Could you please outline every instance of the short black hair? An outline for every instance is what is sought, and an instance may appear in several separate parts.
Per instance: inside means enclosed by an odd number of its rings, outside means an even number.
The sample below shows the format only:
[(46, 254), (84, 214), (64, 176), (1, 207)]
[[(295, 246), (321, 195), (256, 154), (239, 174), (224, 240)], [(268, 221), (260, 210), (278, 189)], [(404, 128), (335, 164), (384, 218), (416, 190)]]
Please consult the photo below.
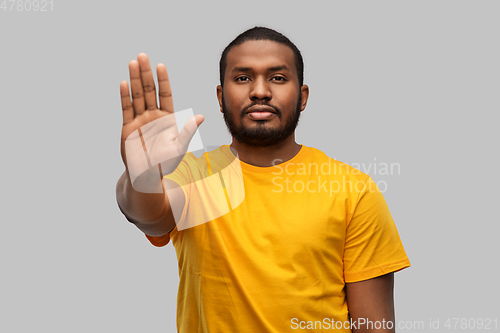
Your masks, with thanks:
[(220, 77), (220, 85), (223, 86), (226, 67), (227, 65), (227, 55), (232, 48), (241, 44), (247, 41), (260, 40), (268, 40), (283, 44), (291, 48), (294, 54), (296, 71), (297, 71), (299, 83), (299, 87), (302, 87), (303, 83), (303, 77), (304, 67), (302, 55), (297, 47), (284, 35), (272, 29), (265, 27), (256, 26), (256, 27), (249, 29), (239, 35), (229, 44), (225, 48), (222, 53), (219, 65)]

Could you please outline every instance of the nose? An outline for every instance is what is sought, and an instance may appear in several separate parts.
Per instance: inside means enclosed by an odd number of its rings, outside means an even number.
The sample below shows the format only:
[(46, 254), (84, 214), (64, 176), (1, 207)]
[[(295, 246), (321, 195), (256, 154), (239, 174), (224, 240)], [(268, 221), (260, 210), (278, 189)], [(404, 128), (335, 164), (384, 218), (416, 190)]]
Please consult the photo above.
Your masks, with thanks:
[(253, 82), (250, 94), (250, 99), (254, 100), (258, 99), (259, 100), (269, 100), (272, 98), (272, 94), (269, 88), (268, 83), (264, 78), (258, 78)]

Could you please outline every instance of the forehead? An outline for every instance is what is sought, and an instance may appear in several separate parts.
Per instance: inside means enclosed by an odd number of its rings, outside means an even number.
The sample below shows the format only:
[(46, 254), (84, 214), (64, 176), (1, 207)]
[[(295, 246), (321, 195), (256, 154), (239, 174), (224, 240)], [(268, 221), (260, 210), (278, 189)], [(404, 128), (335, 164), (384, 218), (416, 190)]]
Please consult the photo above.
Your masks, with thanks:
[(232, 48), (227, 55), (226, 62), (226, 73), (230, 73), (235, 67), (249, 67), (255, 70), (264, 70), (271, 67), (281, 66), (285, 65), (295, 74), (296, 74), (294, 53), (292, 49), (286, 45), (268, 40), (253, 40), (251, 41), (247, 41)]

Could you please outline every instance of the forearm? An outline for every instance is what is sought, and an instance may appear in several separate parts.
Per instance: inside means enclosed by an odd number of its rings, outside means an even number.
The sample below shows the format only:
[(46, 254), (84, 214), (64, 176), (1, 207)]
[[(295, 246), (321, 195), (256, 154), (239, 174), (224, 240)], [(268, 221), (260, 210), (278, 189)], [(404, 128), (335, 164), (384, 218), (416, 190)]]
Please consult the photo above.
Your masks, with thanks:
[[(173, 218), (169, 201), (165, 194), (165, 190), (161, 193), (142, 193), (137, 191), (133, 188), (126, 170), (118, 181), (116, 188), (116, 197), (119, 208), (128, 220), (136, 225), (140, 230), (149, 235), (154, 236), (158, 236), (163, 235), (172, 230), (175, 226), (175, 222)], [(161, 180), (158, 180), (158, 187), (162, 186)]]

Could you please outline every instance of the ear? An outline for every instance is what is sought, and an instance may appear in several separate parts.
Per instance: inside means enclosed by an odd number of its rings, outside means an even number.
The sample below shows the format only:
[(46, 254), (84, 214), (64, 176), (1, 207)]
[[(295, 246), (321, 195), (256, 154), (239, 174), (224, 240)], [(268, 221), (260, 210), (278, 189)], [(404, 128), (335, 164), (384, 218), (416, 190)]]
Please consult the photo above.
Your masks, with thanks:
[(306, 107), (309, 95), (309, 88), (307, 85), (303, 85), (300, 92), (302, 97), (302, 103), (300, 109), (301, 113)]
[(216, 90), (217, 98), (219, 102), (220, 111), (223, 112), (222, 107), (222, 102), (223, 90), (221, 85), (218, 85), (216, 88)]

